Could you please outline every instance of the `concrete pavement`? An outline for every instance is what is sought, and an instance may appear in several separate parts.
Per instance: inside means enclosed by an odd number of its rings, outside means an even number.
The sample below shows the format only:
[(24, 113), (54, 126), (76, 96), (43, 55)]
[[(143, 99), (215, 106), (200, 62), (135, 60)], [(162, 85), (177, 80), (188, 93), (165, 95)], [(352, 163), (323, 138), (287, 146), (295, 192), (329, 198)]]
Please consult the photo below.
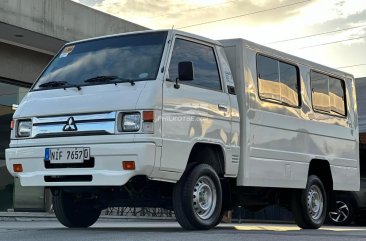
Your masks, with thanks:
[(219, 241), (223, 241), (227, 240), (234, 241), (238, 240), (242, 241), (246, 240), (255, 241), (273, 240), (288, 241), (306, 241), (310, 240), (325, 241), (353, 241), (366, 240), (366, 228), (362, 227), (334, 227), (326, 226), (320, 230), (300, 230), (296, 225), (274, 224), (262, 224), (250, 223), (238, 225), (239, 224), (223, 224), (212, 230), (206, 231), (185, 231), (175, 222), (162, 222), (158, 221), (152, 222), (128, 222), (121, 220), (101, 220), (90, 228), (86, 229), (68, 229), (64, 227), (56, 221), (0, 221), (0, 240), (13, 241), (33, 240), (42, 241), (51, 240), (56, 241), (75, 240), (79, 241), (124, 240), (136, 240), (140, 241), (149, 240), (149, 241), (156, 240), (162, 241), (167, 240), (187, 240), (198, 241), (202, 240)]

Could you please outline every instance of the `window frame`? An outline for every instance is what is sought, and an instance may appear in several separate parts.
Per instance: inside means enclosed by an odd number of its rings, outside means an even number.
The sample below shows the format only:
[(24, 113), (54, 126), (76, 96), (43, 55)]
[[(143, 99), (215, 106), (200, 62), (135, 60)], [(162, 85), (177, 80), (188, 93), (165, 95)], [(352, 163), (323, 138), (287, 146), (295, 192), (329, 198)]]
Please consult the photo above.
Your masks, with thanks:
[(179, 81), (179, 84), (181, 84), (199, 88), (218, 92), (222, 93), (224, 92), (222, 76), (221, 75), (221, 71), (220, 67), (218, 63), (218, 57), (216, 50), (215, 45), (208, 42), (201, 41), (196, 39), (194, 39), (181, 35), (176, 34), (173, 39), (171, 49), (168, 59), (169, 60), (167, 64), (168, 68), (168, 72), (169, 76), (168, 81), (176, 81), (171, 79), (170, 78), (169, 69), (176, 41), (178, 39), (182, 40), (201, 45), (208, 47), (210, 47), (213, 51), (216, 64), (217, 72), (219, 77), (220, 89), (211, 88), (190, 83), (194, 81)]
[[(326, 72), (314, 69), (311, 69), (309, 73), (310, 85), (311, 100), (312, 110), (316, 113), (324, 114), (329, 116), (338, 117), (343, 119), (347, 119), (348, 117), (349, 112), (348, 110), (347, 93), (347, 89), (345, 80), (342, 78), (333, 74), (330, 74)], [(313, 72), (327, 76), (328, 82), (328, 96), (329, 94), (329, 79), (332, 78), (337, 79), (341, 81), (344, 94), (344, 102), (345, 114), (343, 115), (339, 113), (335, 112), (331, 110), (329, 112), (327, 111), (319, 110), (315, 108), (314, 109), (313, 98), (313, 89), (312, 85), (313, 83), (311, 77), (311, 73), (313, 73)], [(331, 108), (331, 106), (329, 103), (329, 107)]]
[[(282, 58), (259, 52), (257, 52), (256, 55), (256, 65), (257, 85), (257, 94), (260, 100), (262, 101), (276, 104), (297, 109), (301, 109), (303, 104), (301, 92), (302, 88), (301, 81), (301, 77), (299, 65), (297, 63), (282, 59)], [(298, 88), (297, 92), (298, 98), (298, 105), (292, 105), (286, 102), (279, 100), (278, 101), (273, 99), (263, 98), (260, 93), (259, 86), (259, 73), (258, 56), (261, 56), (269, 58), (274, 60), (278, 62), (278, 69), (280, 72), (279, 66), (279, 62), (281, 62), (295, 67), (296, 71), (296, 75)], [(279, 71), (279, 84), (281, 81), (281, 75)]]

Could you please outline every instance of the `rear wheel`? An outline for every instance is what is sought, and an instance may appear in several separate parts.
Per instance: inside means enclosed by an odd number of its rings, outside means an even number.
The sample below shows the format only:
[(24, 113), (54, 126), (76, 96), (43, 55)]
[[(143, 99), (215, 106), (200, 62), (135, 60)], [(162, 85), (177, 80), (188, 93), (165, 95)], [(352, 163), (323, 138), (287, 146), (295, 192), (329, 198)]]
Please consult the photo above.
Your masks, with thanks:
[(90, 226), (94, 224), (98, 219), (100, 215), (101, 210), (94, 207), (90, 201), (86, 202), (79, 202), (77, 199), (75, 194), (70, 193), (66, 193), (61, 191), (58, 195), (53, 195), (53, 205), (56, 216), (60, 223), (67, 227), (72, 228), (85, 228)]
[(202, 229), (209, 229), (217, 225), (221, 216), (222, 208), (222, 190), (219, 178), (214, 169), (209, 164), (200, 164), (187, 170), (187, 171), (176, 185), (173, 192), (173, 206), (177, 220), (182, 227), (189, 230)]
[(327, 198), (325, 189), (321, 180), (315, 175), (308, 176), (307, 188), (303, 190), (294, 191), (292, 198), (292, 209), (296, 222), (298, 226), (304, 229), (315, 229), (320, 228), (324, 221), (326, 217), (327, 211)]
[(351, 201), (347, 199), (338, 199), (336, 202), (336, 210), (328, 213), (328, 219), (331, 224), (339, 226), (343, 226), (351, 224), (354, 219), (354, 207)]

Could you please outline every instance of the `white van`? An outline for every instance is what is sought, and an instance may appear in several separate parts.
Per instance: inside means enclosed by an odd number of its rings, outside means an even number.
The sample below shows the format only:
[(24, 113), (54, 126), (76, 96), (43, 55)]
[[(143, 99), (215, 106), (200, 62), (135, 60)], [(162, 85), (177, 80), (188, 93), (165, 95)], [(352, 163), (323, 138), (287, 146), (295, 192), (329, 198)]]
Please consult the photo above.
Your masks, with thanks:
[(104, 208), (114, 206), (162, 207), (174, 210), (178, 222), (186, 229), (209, 229), (218, 224), (224, 211), (239, 205), (253, 209), (258, 209), (277, 202), (293, 211), (297, 224), (303, 228), (319, 228), (325, 219), (328, 208), (336, 206), (332, 199), (334, 190), (355, 191), (359, 189), (358, 124), (354, 81), (351, 75), (240, 39), (217, 41), (175, 30), (128, 33), (67, 43), (42, 73), (15, 113), (10, 148), (5, 151), (8, 170), (20, 180), (23, 186), (43, 186), (51, 188), (56, 216), (62, 224), (68, 227), (87, 227), (95, 223)]

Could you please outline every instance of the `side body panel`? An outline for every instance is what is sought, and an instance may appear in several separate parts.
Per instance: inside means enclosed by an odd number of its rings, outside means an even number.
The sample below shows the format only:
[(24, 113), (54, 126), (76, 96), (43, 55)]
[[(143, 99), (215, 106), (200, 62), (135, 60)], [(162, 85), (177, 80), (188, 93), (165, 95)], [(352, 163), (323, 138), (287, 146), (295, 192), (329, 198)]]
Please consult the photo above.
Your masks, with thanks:
[[(241, 150), (240, 165), (237, 182), (239, 186), (277, 187), (286, 188), (302, 188), (306, 186), (309, 164), (313, 160), (325, 160), (329, 162), (333, 178), (334, 190), (358, 190), (359, 186), (358, 130), (357, 113), (355, 101), (354, 82), (349, 77), (319, 65), (309, 63), (298, 58), (242, 40), (222, 40), (229, 59), (235, 58), (241, 63), (235, 67), (231, 66), (236, 80), (238, 101), (241, 114)], [(301, 95), (301, 104), (299, 108), (287, 106), (259, 99), (258, 88), (256, 59), (258, 52), (292, 64), (298, 67), (300, 75)], [(331, 74), (341, 78), (345, 81), (346, 89), (346, 99), (348, 115), (344, 118), (328, 115), (313, 111), (311, 97), (310, 70), (316, 70)]]

